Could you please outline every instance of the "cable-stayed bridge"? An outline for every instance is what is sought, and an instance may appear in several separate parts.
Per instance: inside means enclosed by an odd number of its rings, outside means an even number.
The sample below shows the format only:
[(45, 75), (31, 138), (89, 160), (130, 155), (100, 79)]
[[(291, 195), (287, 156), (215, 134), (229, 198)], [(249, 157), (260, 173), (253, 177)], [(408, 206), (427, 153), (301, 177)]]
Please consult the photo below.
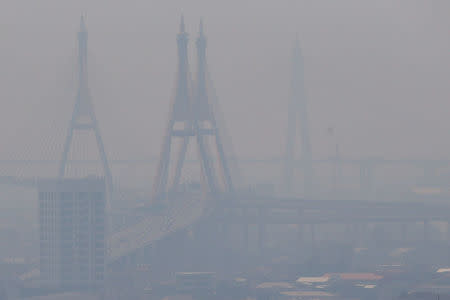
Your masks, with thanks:
[[(178, 56), (177, 84), (168, 119), (167, 128), (159, 158), (153, 157), (138, 159), (112, 159), (108, 157), (100, 133), (100, 126), (96, 119), (88, 87), (87, 68), (87, 29), (82, 19), (78, 39), (79, 44), (78, 73), (78, 89), (72, 116), (68, 128), (62, 156), (59, 160), (42, 160), (28, 159), (0, 160), (1, 175), (0, 184), (13, 184), (34, 187), (41, 178), (83, 176), (94, 174), (100, 169), (101, 175), (105, 177), (111, 199), (120, 202), (127, 202), (134, 196), (124, 192), (119, 176), (122, 167), (143, 167), (157, 170), (153, 185), (152, 195), (147, 197), (149, 206), (151, 201), (154, 205), (165, 204), (161, 212), (147, 211), (145, 206), (140, 209), (142, 217), (110, 234), (108, 250), (110, 262), (116, 261), (173, 233), (185, 230), (205, 218), (213, 218), (215, 222), (231, 225), (244, 225), (257, 224), (263, 237), (264, 227), (271, 224), (306, 224), (392, 222), (396, 223), (450, 221), (450, 211), (446, 204), (438, 203), (404, 202), (400, 203), (332, 200), (309, 200), (313, 193), (311, 186), (315, 176), (313, 169), (320, 164), (343, 165), (356, 165), (359, 169), (362, 186), (369, 185), (375, 168), (386, 165), (408, 165), (426, 169), (434, 169), (450, 166), (450, 160), (401, 160), (378, 158), (354, 159), (338, 156), (314, 161), (308, 135), (305, 94), (303, 90), (302, 62), (299, 44), (295, 45), (293, 70), (294, 83), (290, 114), (286, 156), (263, 159), (242, 159), (238, 162), (243, 165), (252, 164), (284, 165), (284, 170), (283, 179), (288, 195), (296, 184), (294, 170), (299, 167), (304, 172), (303, 189), (306, 199), (258, 195), (239, 190), (236, 179), (238, 171), (235, 167), (237, 159), (230, 148), (218, 109), (218, 104), (206, 64), (206, 38), (201, 24), (196, 42), (197, 50), (197, 60), (196, 77), (192, 79), (188, 59), (188, 37), (182, 20), (177, 38)], [(298, 136), (295, 130), (300, 119), (302, 152), (302, 159), (296, 159), (293, 140)], [(86, 154), (83, 139), (90, 137), (96, 149), (97, 160)], [(184, 192), (184, 186), (198, 184), (196, 193)], [(151, 175), (147, 176), (145, 187), (149, 186)], [(84, 173), (71, 172), (72, 169), (81, 169)], [(14, 170), (12, 175), (8, 175), (8, 170)]]

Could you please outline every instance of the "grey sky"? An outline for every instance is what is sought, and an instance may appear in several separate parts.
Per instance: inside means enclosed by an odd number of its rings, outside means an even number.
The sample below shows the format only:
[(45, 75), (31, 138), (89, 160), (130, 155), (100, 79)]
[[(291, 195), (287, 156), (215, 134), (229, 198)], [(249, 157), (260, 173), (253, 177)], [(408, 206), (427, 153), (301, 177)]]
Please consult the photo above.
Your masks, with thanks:
[[(32, 153), (33, 158), (38, 158), (48, 151), (60, 155), (51, 144), (62, 145), (73, 102), (73, 91), (68, 90), (75, 67), (76, 39), (80, 14), (87, 11), (91, 72), (91, 87), (97, 113), (107, 150), (115, 159), (133, 156), (143, 157), (158, 154), (174, 84), (176, 61), (175, 37), (181, 13), (185, 15), (187, 30), (191, 33), (190, 51), (192, 57), (199, 18), (204, 18), (208, 40), (208, 56), (210, 69), (236, 152), (241, 156), (273, 156), (283, 154), (289, 81), (291, 49), (296, 31), (300, 38), (304, 54), (313, 154), (317, 158), (329, 154), (337, 137), (344, 153), (352, 156), (383, 155), (394, 157), (449, 157), (450, 147), (450, 56), (450, 6), (447, 0), (369, 0), (225, 1), (146, 1), (142, 0), (68, 1), (49, 0), (29, 1), (3, 0), (0, 11), (0, 36), (2, 40), (0, 51), (0, 97), (2, 105), (0, 112), (1, 158), (13, 157), (19, 153)], [(330, 125), (335, 128), (336, 137), (327, 136), (327, 129)], [(194, 72), (195, 62), (192, 58), (190, 64)], [(59, 131), (59, 138), (51, 137)]]

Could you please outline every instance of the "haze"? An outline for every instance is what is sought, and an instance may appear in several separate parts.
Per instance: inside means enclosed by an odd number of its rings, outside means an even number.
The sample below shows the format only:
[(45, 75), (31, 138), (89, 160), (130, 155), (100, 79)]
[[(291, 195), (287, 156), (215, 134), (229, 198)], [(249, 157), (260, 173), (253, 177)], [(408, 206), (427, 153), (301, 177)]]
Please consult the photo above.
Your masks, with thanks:
[(196, 299), (234, 300), (359, 299), (412, 299), (416, 293), (429, 293), (421, 299), (441, 299), (450, 294), (450, 101), (450, 0), (256, 0), (240, 1), (48, 0), (30, 1), (2, 0), (0, 10), (0, 299), (177, 299), (181, 295)]
[[(212, 76), (237, 156), (243, 157), (274, 157), (283, 154), (286, 125), (287, 100), (289, 96), (291, 49), (297, 33), (303, 48), (309, 115), (314, 158), (330, 156), (337, 141), (344, 156), (363, 157), (373, 155), (400, 158), (447, 157), (450, 150), (449, 87), (450, 71), (449, 2), (445, 0), (304, 1), (126, 1), (13, 1), (5, 0), (0, 11), (0, 35), (3, 41), (0, 53), (2, 87), (0, 93), (3, 108), (0, 112), (1, 155), (5, 158), (58, 158), (72, 107), (74, 90), (73, 78), (76, 64), (76, 35), (80, 13), (87, 13), (87, 25), (89, 30), (90, 84), (96, 111), (108, 153), (110, 158), (150, 157), (158, 155), (169, 107), (168, 102), (173, 93), (176, 67), (176, 45), (175, 41), (180, 15), (184, 14), (191, 38), (189, 52), (194, 57), (194, 38), (197, 33), (199, 20), (203, 17), (208, 41), (208, 58)], [(334, 127), (334, 137), (326, 130)]]

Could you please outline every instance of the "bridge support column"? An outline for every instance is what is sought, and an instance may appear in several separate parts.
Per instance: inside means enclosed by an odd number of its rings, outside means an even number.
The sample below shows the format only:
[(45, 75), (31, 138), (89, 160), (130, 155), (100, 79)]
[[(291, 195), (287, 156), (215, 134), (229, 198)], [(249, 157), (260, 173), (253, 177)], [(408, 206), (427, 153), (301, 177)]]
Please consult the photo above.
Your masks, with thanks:
[(221, 238), (223, 245), (224, 248), (228, 246), (231, 242), (231, 235), (230, 237), (231, 229), (231, 224), (228, 220), (228, 216), (229, 217), (231, 216), (225, 212), (224, 213), (224, 221), (221, 225), (220, 231), (221, 235)]
[(435, 166), (433, 166), (427, 165), (423, 167), (423, 176), (426, 183), (432, 182), (436, 177), (437, 171)]
[(352, 226), (352, 236), (353, 242), (356, 246), (358, 244), (360, 236), (360, 224), (356, 223), (355, 222)]
[(354, 241), (355, 245), (359, 247), (360, 246), (362, 245), (366, 234), (366, 224), (364, 223), (356, 223), (358, 224), (354, 224), (354, 231), (353, 233), (354, 237)]
[(424, 237), (424, 241), (428, 241), (430, 240), (430, 236), (429, 227), (430, 226), (428, 220), (424, 220), (423, 223), (423, 229)]
[(242, 226), (244, 226), (243, 233), (243, 243), (244, 249), (247, 253), (248, 252), (249, 246), (249, 225), (250, 224), (246, 223)]
[(311, 242), (312, 248), (315, 249), (316, 247), (316, 239), (315, 228), (315, 224), (311, 224), (308, 226), (310, 226)]
[(297, 224), (297, 241), (300, 246), (303, 242), (304, 236), (304, 229), (302, 224)]
[(372, 196), (373, 180), (374, 166), (370, 163), (361, 163), (360, 168), (360, 186), (361, 196), (364, 197), (369, 198)]
[(114, 280), (114, 285), (110, 287), (112, 289), (115, 299), (127, 299), (127, 297), (134, 296), (133, 293), (135, 281), (136, 261), (136, 253), (132, 253), (121, 258), (113, 272)]
[(349, 242), (353, 243), (354, 239), (354, 234), (352, 224), (348, 224), (348, 222), (345, 226), (345, 240)]
[[(446, 224), (446, 240), (447, 244), (450, 243), (450, 221), (447, 221)], [(450, 263), (450, 245), (448, 245), (448, 263)]]
[(259, 219), (258, 224), (258, 252), (261, 254), (263, 254), (266, 235), (266, 226), (264, 218), (265, 214), (265, 212), (263, 208), (258, 208), (258, 215)]
[(446, 228), (447, 226), (446, 230), (447, 228), (446, 233), (446, 238), (447, 242), (450, 242), (450, 221), (447, 221), (446, 224), (447, 225)]
[(361, 225), (356, 223), (351, 223), (353, 224), (347, 224), (346, 227), (346, 234), (350, 243), (355, 246), (360, 240), (362, 235), (362, 227)]
[(361, 225), (361, 238), (360, 236), (361, 241), (363, 244), (367, 244), (367, 241), (369, 233), (369, 225), (368, 223), (364, 223), (362, 224)]
[(261, 255), (264, 251), (265, 237), (265, 225), (263, 224), (258, 224), (258, 251)]
[(402, 242), (406, 242), (408, 237), (408, 235), (407, 224), (403, 223), (401, 225), (401, 238)]
[(243, 251), (248, 252), (249, 248), (249, 225), (247, 221), (248, 214), (248, 210), (245, 208), (243, 208), (242, 211), (242, 217), (243, 221), (242, 226), (242, 247)]
[(301, 218), (303, 214), (303, 210), (302, 209), (298, 209), (297, 214), (298, 214), (298, 218), (297, 231), (297, 241), (299, 245), (301, 245), (303, 241), (304, 236), (303, 229), (303, 224), (301, 224), (300, 219)]
[(338, 196), (335, 194), (338, 192), (340, 181), (342, 177), (342, 164), (340, 156), (339, 151), (338, 145), (336, 143), (336, 149), (335, 156), (333, 164), (332, 181), (332, 196), (334, 197)]

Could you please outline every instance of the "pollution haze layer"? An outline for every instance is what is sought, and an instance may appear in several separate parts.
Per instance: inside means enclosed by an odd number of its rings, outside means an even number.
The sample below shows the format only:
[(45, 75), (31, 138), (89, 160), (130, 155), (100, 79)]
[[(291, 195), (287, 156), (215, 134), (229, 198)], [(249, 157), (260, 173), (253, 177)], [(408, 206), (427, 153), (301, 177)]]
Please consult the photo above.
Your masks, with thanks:
[(74, 78), (76, 62), (76, 34), (80, 14), (86, 13), (89, 32), (90, 78), (91, 91), (108, 155), (112, 158), (149, 157), (158, 155), (168, 113), (169, 101), (173, 95), (176, 65), (176, 51), (175, 36), (180, 16), (184, 14), (190, 38), (191, 70), (195, 71), (194, 42), (200, 18), (204, 19), (207, 38), (209, 67), (237, 155), (243, 157), (279, 156), (283, 153), (289, 92), (291, 48), (297, 33), (304, 53), (308, 107), (314, 158), (320, 158), (334, 153), (334, 144), (339, 143), (341, 151), (350, 156), (423, 157), (447, 158), (450, 147), (448, 114), (450, 89), (448, 83), (450, 76), (448, 1), (390, 0), (368, 1), (349, 0), (331, 1), (177, 1), (66, 1), (46, 0), (31, 2), (4, 0), (0, 13), (0, 35), (3, 45), (0, 54), (1, 101), (0, 122), (1, 158), (58, 158), (74, 100)]

